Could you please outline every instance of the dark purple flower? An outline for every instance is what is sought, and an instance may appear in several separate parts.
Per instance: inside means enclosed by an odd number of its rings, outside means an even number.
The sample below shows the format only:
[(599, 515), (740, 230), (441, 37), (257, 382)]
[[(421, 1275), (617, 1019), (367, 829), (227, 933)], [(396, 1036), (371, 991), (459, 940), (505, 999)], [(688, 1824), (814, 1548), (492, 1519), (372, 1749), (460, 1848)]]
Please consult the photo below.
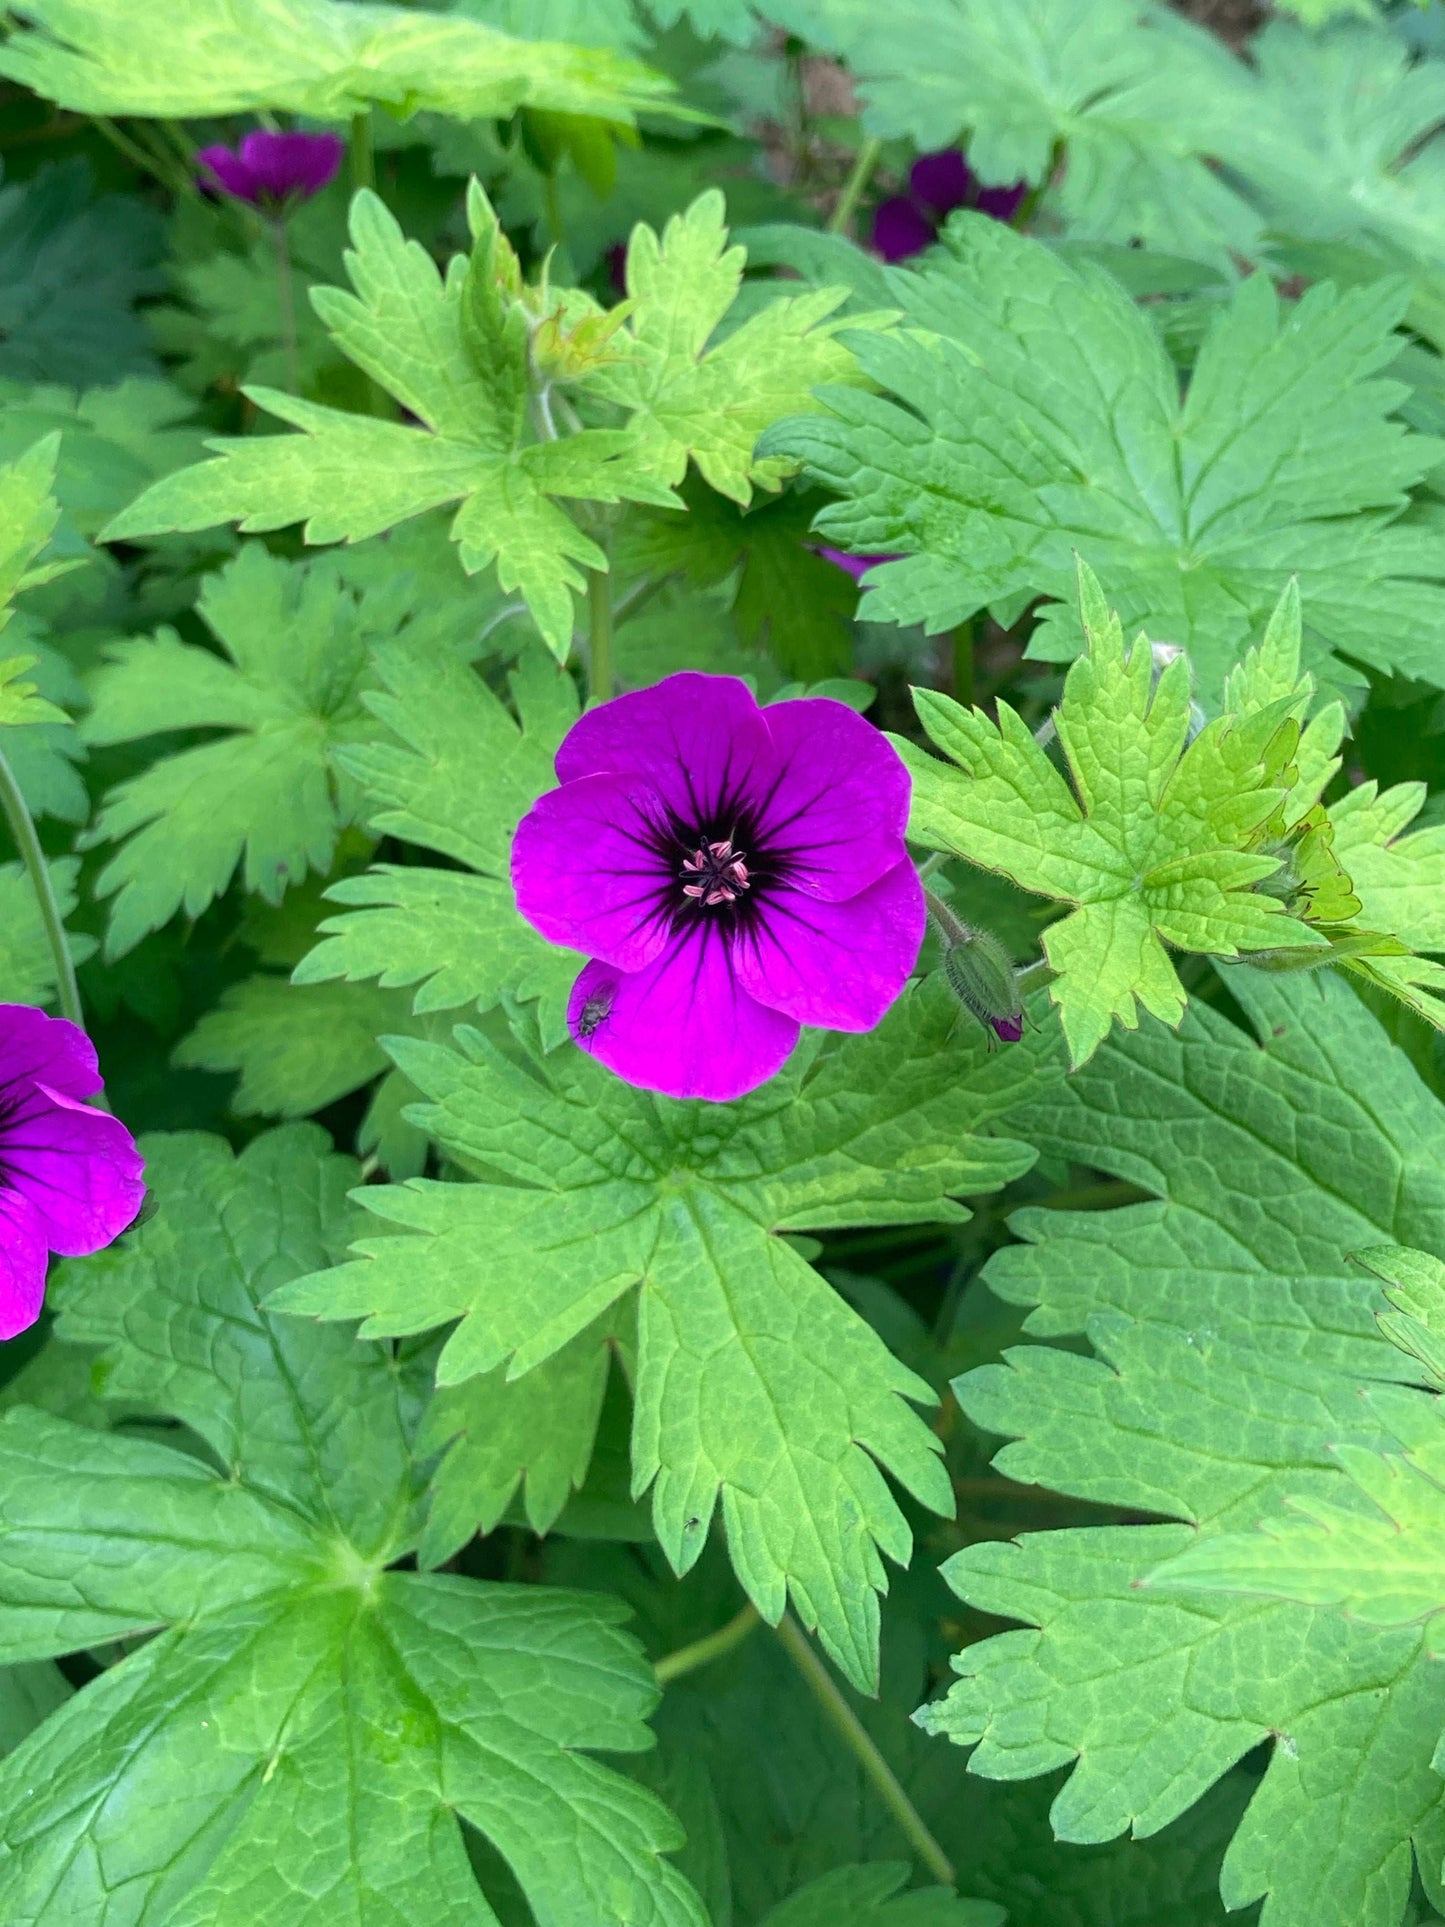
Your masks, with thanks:
[(49, 1252), (71, 1257), (89, 1254), (112, 1242), (134, 1220), (144, 1198), (143, 1161), (121, 1120), (82, 1101), (102, 1089), (94, 1049), (84, 1032), (73, 1024), (25, 1005), (0, 1005), (0, 1338), (9, 1338), (34, 1323), (41, 1309)]
[(1007, 186), (980, 188), (972, 204), (976, 211), (1005, 224), (1013, 220), (1027, 193), (1027, 182), (1018, 182)]
[(344, 143), (336, 134), (256, 130), (245, 136), (236, 150), (217, 144), (199, 150), (196, 157), (202, 171), (202, 185), (219, 189), (229, 196), (274, 211), (294, 199), (310, 198), (322, 190), (336, 176), (345, 152)]
[(824, 559), (843, 570), (857, 581), (872, 568), (880, 564), (901, 559), (897, 554), (878, 554), (856, 555), (828, 547), (821, 547), (817, 551)]
[(1013, 1043), (1021, 1041), (1023, 1030), (1023, 1019), (1021, 1015), (1013, 1015), (1005, 1017), (991, 1016), (988, 1020), (997, 1037), (1003, 1041)]
[(958, 208), (975, 204), (979, 184), (960, 149), (950, 149), (919, 156), (910, 170), (909, 184), (911, 199), (931, 211), (939, 221)]
[(518, 829), (511, 868), (520, 910), (547, 937), (591, 955), (574, 985), (568, 1017), (574, 1039), (629, 1083), (675, 1096), (728, 1101), (764, 1083), (786, 1061), (803, 1023), (850, 1031), (870, 1030), (899, 995), (918, 955), (925, 924), (924, 894), (903, 842), (911, 792), (907, 771), (884, 737), (846, 705), (816, 697), (760, 707), (739, 679), (686, 672), (590, 711), (570, 731), (555, 759), (561, 787), (539, 799)]
[(922, 252), (934, 241), (945, 218), (957, 209), (967, 207), (1004, 222), (1012, 220), (1026, 193), (1025, 182), (1002, 187), (984, 187), (970, 169), (960, 149), (951, 149), (920, 156), (910, 171), (908, 194), (883, 201), (875, 212), (872, 234), (873, 249), (890, 265)]
[(895, 197), (882, 202), (875, 211), (872, 228), (872, 244), (875, 251), (890, 266), (924, 251), (936, 238), (935, 222), (909, 198)]

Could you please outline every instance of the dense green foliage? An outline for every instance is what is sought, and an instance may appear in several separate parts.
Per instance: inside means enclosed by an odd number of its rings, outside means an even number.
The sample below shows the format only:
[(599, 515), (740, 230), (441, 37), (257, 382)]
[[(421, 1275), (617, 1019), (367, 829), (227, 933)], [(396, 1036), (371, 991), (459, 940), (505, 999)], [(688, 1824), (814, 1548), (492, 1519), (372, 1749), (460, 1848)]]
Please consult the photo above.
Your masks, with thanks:
[[(1445, 5), (1377, 0), (1215, 10), (1146, 0), (581, 0), (21, 0), (0, 28), (0, 450), (0, 1002), (67, 1008), (66, 943), (113, 1109), (142, 1139), (148, 1205), (109, 1249), (55, 1265), (43, 1321), (0, 1351), (0, 1923), (55, 1927), (1071, 1927), (1413, 1927), (1445, 1917), (1445, 462)], [(746, 677), (761, 702), (824, 694), (884, 729), (913, 778), (909, 841), (938, 904), (913, 979), (871, 1032), (809, 1030), (777, 1076), (730, 1104), (666, 1098), (621, 1081), (568, 1035), (579, 954), (546, 941), (516, 907), (512, 841), (587, 707), (688, 669)], [(337, 178), (278, 207), (220, 191), (196, 154), (262, 128), (344, 140)], [(919, 155), (958, 149), (972, 173), (951, 213), (910, 180)], [(869, 242), (885, 202), (936, 237), (892, 265)]]

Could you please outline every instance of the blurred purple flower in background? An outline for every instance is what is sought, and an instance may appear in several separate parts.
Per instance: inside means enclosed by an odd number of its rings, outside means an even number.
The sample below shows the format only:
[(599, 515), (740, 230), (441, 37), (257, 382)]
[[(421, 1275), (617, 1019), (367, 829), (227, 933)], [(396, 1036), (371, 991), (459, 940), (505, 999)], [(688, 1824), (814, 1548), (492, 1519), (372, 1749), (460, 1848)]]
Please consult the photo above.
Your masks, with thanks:
[(686, 671), (586, 713), (565, 739), (555, 761), (561, 787), (541, 797), (518, 828), (511, 869), (520, 911), (544, 936), (590, 955), (571, 993), (568, 1024), (577, 1043), (631, 1084), (682, 1098), (733, 1099), (767, 1081), (791, 1054), (803, 1023), (848, 1031), (871, 1030), (901, 992), (918, 956), (925, 923), (924, 892), (903, 843), (912, 786), (902, 762), (883, 736), (846, 705), (818, 697), (759, 706), (744, 682)]
[(9, 1338), (33, 1324), (41, 1311), (49, 1252), (82, 1257), (110, 1244), (134, 1219), (144, 1199), (143, 1162), (130, 1134), (118, 1118), (83, 1101), (102, 1089), (95, 1051), (85, 1033), (74, 1024), (25, 1005), (0, 1005), (0, 1338)]
[(910, 172), (909, 193), (882, 201), (874, 215), (871, 244), (887, 263), (897, 263), (922, 251), (934, 241), (947, 215), (960, 208), (969, 208), (1006, 223), (1014, 217), (1027, 191), (1025, 182), (1003, 187), (984, 187), (972, 172), (960, 150), (951, 149), (918, 157)]
[(816, 551), (824, 559), (843, 570), (857, 582), (874, 566), (901, 559), (899, 555), (886, 553), (855, 555), (829, 547), (821, 547)]
[(246, 135), (235, 150), (219, 144), (200, 149), (195, 157), (201, 169), (201, 185), (274, 213), (293, 200), (310, 198), (321, 191), (337, 174), (345, 153), (345, 143), (334, 133), (280, 132), (257, 130)]

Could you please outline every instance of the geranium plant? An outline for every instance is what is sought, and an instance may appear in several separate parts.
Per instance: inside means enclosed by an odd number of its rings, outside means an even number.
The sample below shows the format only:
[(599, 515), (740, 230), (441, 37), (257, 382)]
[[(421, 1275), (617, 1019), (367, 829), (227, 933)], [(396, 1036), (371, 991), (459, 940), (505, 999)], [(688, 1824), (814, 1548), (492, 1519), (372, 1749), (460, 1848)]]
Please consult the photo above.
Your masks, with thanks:
[(1365, 0), (1222, 9), (1189, 0), (433, 0), (23, 0), (0, 27), (0, 1194), (0, 1927), (1224, 1927), (1424, 1927), (1445, 1915), (1445, 253), (1445, 58), (1428, 8)]

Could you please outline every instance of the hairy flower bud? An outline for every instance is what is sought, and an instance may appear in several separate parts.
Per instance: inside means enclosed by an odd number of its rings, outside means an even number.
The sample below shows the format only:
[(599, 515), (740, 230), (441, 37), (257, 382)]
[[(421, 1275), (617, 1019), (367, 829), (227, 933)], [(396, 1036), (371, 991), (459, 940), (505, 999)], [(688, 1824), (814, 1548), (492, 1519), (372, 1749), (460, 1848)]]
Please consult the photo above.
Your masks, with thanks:
[(929, 920), (942, 945), (944, 974), (953, 994), (987, 1032), (991, 1049), (995, 1040), (1019, 1042), (1023, 1028), (1023, 1009), (1014, 967), (1006, 947), (989, 931), (963, 922), (932, 892), (926, 893)]

